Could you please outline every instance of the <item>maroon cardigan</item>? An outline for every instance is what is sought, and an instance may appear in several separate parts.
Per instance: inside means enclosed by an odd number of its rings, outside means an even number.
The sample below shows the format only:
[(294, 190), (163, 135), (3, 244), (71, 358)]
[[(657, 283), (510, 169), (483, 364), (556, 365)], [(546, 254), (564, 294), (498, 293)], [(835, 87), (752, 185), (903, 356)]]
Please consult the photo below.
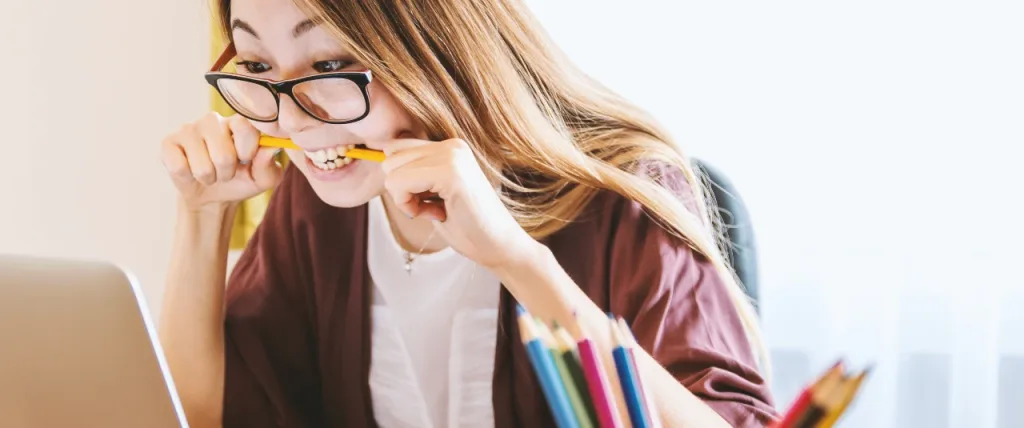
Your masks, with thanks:
[[(366, 262), (367, 214), (365, 206), (347, 209), (328, 206), (318, 198), (300, 172), (290, 167), (275, 193), (263, 221), (230, 276), (226, 300), (226, 381), (224, 403), (224, 427), (375, 427), (369, 388), (370, 347), (369, 275)], [(655, 224), (638, 205), (612, 193), (602, 193), (590, 203), (579, 219), (544, 241), (561, 265), (597, 305), (628, 320), (640, 344), (690, 390), (703, 399), (735, 427), (763, 427), (776, 417), (767, 385), (758, 372), (737, 313), (714, 266)], [(504, 288), (501, 292), (492, 397), (496, 427), (555, 427), (518, 336), (513, 299)]]

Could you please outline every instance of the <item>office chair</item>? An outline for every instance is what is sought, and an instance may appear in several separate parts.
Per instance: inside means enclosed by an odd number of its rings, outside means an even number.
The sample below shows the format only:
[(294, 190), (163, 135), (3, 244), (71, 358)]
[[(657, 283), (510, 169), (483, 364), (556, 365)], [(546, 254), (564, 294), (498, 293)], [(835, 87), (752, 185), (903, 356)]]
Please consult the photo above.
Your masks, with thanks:
[(756, 309), (758, 305), (758, 275), (757, 256), (753, 228), (748, 210), (735, 187), (721, 171), (704, 161), (695, 158), (694, 165), (698, 171), (707, 177), (709, 186), (715, 200), (715, 205), (708, 209), (717, 209), (722, 221), (723, 231), (729, 247), (726, 255), (730, 258), (733, 267), (744, 289), (753, 302)]

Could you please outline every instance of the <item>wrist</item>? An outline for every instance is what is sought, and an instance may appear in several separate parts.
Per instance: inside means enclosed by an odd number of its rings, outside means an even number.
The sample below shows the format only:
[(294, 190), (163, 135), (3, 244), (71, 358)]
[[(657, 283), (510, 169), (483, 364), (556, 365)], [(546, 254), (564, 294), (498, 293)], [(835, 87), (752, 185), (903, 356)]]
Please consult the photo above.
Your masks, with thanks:
[(534, 315), (545, 321), (554, 321), (563, 326), (569, 326), (573, 321), (574, 313), (577, 309), (579, 289), (564, 270), (548, 247), (532, 239), (532, 244), (522, 246), (522, 250), (515, 252), (501, 265), (491, 270), (513, 297)]
[(225, 203), (209, 204), (199, 207), (191, 207), (179, 200), (177, 212), (177, 220), (175, 230), (175, 239), (178, 245), (188, 248), (199, 249), (214, 245), (209, 249), (219, 253), (222, 247), (227, 247), (235, 221), (235, 215), (239, 205), (235, 203)]
[(487, 267), (501, 280), (511, 280), (516, 277), (531, 270), (535, 270), (540, 263), (537, 263), (545, 257), (553, 257), (548, 248), (531, 237), (527, 235), (516, 244), (505, 247), (509, 250), (504, 251), (504, 256), (495, 264)]
[(229, 221), (233, 221), (236, 212), (240, 204), (239, 202), (220, 202), (204, 204), (199, 206), (193, 206), (180, 198), (179, 197), (177, 205), (177, 214), (180, 219), (185, 219), (203, 222), (204, 224), (213, 222), (219, 224)]

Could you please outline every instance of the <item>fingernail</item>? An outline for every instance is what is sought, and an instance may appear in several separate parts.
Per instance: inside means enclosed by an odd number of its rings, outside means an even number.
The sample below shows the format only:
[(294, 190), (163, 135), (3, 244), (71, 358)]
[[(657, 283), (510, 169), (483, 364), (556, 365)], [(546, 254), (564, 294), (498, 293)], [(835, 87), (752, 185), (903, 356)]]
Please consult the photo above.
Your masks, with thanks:
[(247, 165), (251, 162), (248, 160), (241, 160), (238, 162), (242, 165)]

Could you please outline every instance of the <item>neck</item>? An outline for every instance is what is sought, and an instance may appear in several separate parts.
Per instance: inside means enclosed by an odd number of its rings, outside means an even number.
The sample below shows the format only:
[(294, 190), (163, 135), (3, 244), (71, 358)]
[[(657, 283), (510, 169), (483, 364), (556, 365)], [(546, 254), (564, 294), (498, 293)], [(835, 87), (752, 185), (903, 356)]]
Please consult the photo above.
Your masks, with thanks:
[(384, 192), (381, 197), (391, 229), (399, 245), (406, 251), (413, 253), (421, 253), (425, 254), (439, 251), (448, 247), (447, 243), (439, 233), (434, 233), (434, 225), (429, 219), (419, 218), (410, 219), (398, 208), (390, 194)]

